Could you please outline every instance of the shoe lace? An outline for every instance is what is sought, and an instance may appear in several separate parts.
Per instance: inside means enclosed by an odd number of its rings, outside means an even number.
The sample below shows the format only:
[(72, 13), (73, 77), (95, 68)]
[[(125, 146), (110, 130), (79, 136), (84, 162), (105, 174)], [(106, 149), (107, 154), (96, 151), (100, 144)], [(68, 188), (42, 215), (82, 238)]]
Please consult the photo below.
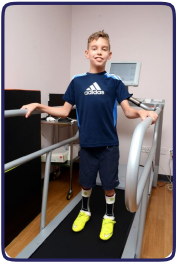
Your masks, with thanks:
[(115, 224), (117, 222), (110, 219), (104, 219), (103, 226), (103, 230), (104, 228), (105, 233), (110, 233), (111, 228), (112, 224)]

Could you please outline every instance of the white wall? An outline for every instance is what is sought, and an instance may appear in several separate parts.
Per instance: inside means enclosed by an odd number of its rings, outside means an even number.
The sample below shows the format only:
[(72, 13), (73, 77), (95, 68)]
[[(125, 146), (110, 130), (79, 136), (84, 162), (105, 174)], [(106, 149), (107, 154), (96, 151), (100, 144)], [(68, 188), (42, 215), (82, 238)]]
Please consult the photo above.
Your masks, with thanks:
[[(164, 112), (163, 131), (161, 146), (168, 149), (173, 147), (172, 138), (172, 53), (172, 12), (170, 8), (165, 6), (106, 5), (94, 5), (54, 6), (21, 5), (17, 6), (10, 6), (6, 9), (5, 16), (5, 88), (41, 90), (42, 100), (42, 104), (47, 104), (48, 93), (64, 93), (72, 76), (76, 74), (85, 72), (89, 70), (89, 62), (85, 57), (84, 52), (86, 48), (88, 36), (93, 32), (104, 29), (110, 35), (111, 45), (111, 49), (113, 53), (112, 60), (137, 60), (142, 62), (141, 72), (139, 86), (136, 88), (129, 88), (135, 97), (140, 97), (161, 99), (165, 99), (166, 103)], [(120, 163), (126, 163), (132, 133), (139, 120), (127, 120), (119, 107), (118, 112), (118, 129), (120, 141), (121, 156)], [(159, 173), (164, 174), (169, 174), (169, 155), (161, 155)], [(43, 138), (42, 145), (47, 147), (52, 141), (52, 132), (43, 126), (41, 131), (45, 135), (47, 139)], [(143, 145), (151, 145), (153, 127), (149, 128)], [(143, 154), (141, 163), (144, 163), (147, 155)]]
[[(129, 91), (133, 93), (134, 97), (162, 99), (166, 100), (164, 115), (162, 141), (161, 146), (168, 149), (173, 147), (172, 138), (172, 96), (173, 92), (172, 71), (172, 12), (171, 8), (166, 6), (124, 5), (79, 5), (75, 5), (72, 10), (72, 34), (71, 67), (71, 77), (75, 74), (85, 72), (89, 70), (89, 62), (84, 56), (84, 50), (86, 49), (88, 36), (96, 31), (104, 29), (109, 34), (111, 43), (111, 50), (113, 53), (112, 60), (134, 60), (142, 62), (141, 72), (139, 86), (129, 88)], [(118, 129), (120, 141), (121, 156), (120, 163), (127, 163), (128, 152), (132, 133), (139, 120), (127, 120), (124, 116), (120, 108), (118, 110)], [(169, 154), (165, 155), (161, 155), (159, 173), (162, 174), (169, 174)], [(152, 135), (153, 127), (148, 130), (143, 144), (147, 146), (151, 146), (152, 140)], [(142, 155), (141, 164), (147, 159), (147, 153)]]

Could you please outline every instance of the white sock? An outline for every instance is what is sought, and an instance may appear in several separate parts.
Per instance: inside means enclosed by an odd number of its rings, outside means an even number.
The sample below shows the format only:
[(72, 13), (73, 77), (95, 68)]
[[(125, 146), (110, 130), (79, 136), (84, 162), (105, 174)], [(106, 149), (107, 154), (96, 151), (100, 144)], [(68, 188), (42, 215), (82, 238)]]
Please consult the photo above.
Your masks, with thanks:
[(109, 216), (105, 214), (103, 217), (103, 219), (108, 219), (115, 220), (115, 217), (113, 216)]

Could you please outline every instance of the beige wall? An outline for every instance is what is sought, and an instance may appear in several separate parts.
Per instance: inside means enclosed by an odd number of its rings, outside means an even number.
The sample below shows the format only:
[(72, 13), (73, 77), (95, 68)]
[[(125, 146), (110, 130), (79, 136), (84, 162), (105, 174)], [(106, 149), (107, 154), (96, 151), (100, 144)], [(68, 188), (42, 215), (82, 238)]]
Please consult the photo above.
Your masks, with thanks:
[[(139, 86), (135, 88), (128, 88), (136, 97), (153, 98), (166, 100), (164, 116), (162, 142), (161, 146), (168, 149), (173, 147), (172, 138), (172, 53), (172, 12), (170, 7), (163, 6), (107, 5), (84, 5), (62, 6), (58, 5), (54, 6), (10, 6), (6, 9), (5, 16), (5, 88), (33, 89), (41, 90), (42, 100), (42, 104), (47, 104), (48, 93), (64, 93), (73, 75), (85, 72), (89, 70), (89, 62), (84, 55), (88, 36), (95, 31), (102, 29), (109, 33), (111, 41), (111, 49), (113, 53), (112, 60), (137, 60), (142, 62), (141, 72)], [(127, 163), (128, 151), (132, 133), (139, 120), (127, 120), (119, 107), (118, 112), (118, 129), (120, 141), (121, 156), (120, 163)], [(159, 173), (164, 174), (169, 174), (169, 155), (161, 155)], [(49, 129), (42, 127), (42, 132), (47, 139), (42, 138), (42, 146), (48, 146), (52, 141), (53, 134)], [(153, 127), (149, 128), (143, 145), (151, 145)], [(147, 155), (143, 153), (141, 163), (145, 162)]]

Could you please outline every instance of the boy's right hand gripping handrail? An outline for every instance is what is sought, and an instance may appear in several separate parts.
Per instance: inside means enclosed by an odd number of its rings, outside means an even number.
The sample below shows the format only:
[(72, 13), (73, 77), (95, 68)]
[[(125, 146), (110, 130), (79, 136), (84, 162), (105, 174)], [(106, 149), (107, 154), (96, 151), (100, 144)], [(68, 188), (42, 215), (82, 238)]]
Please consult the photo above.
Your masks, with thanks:
[[(152, 123), (152, 118), (150, 117), (146, 118), (145, 120), (138, 124), (134, 131), (130, 147), (129, 155), (128, 160), (126, 176), (125, 195), (125, 200), (126, 208), (131, 212), (136, 212), (139, 206), (142, 196), (147, 179), (148, 175), (152, 162), (153, 157), (156, 149), (157, 143), (158, 131), (160, 119), (160, 116), (158, 116), (155, 126), (153, 142), (151, 150), (145, 165), (143, 171), (139, 180), (138, 181), (139, 169), (139, 165), (140, 159), (143, 140), (145, 133), (148, 128)], [(162, 109), (158, 107), (157, 107), (155, 112), (159, 115)]]

